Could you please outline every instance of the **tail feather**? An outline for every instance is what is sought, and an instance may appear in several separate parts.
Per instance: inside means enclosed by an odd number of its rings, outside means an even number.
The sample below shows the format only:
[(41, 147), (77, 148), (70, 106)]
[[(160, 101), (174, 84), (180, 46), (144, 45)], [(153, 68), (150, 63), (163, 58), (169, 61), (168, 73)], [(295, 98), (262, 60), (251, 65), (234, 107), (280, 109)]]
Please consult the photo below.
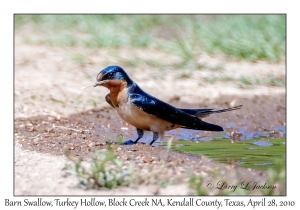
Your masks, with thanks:
[(212, 124), (202, 121), (201, 124), (197, 125), (194, 126), (196, 127), (183, 127), (181, 128), (189, 129), (210, 131), (224, 131), (224, 129), (220, 126), (213, 124)]
[(202, 130), (213, 131), (224, 131), (224, 130), (221, 126), (213, 124), (207, 123), (208, 122), (203, 122), (203, 125), (204, 129)]
[(201, 119), (206, 117), (211, 114), (218, 113), (220, 113), (230, 111), (236, 110), (241, 108), (243, 106), (241, 105), (235, 107), (224, 109), (219, 110), (207, 109), (180, 109), (180, 110), (185, 112), (189, 114), (197, 117)]

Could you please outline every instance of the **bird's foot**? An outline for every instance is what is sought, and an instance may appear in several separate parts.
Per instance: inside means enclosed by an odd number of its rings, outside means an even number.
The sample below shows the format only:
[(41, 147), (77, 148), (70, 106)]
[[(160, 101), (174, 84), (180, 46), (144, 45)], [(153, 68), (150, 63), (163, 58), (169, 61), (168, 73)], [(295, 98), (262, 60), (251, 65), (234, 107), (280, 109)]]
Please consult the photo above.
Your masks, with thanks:
[(141, 144), (146, 144), (144, 142), (140, 142), (129, 140), (124, 142), (120, 145), (128, 145)]
[(149, 144), (150, 146), (155, 147), (162, 147), (166, 145), (158, 143), (152, 143), (154, 144)]
[(135, 141), (130, 140), (126, 141), (120, 144), (123, 145), (132, 145), (137, 143), (133, 142)]

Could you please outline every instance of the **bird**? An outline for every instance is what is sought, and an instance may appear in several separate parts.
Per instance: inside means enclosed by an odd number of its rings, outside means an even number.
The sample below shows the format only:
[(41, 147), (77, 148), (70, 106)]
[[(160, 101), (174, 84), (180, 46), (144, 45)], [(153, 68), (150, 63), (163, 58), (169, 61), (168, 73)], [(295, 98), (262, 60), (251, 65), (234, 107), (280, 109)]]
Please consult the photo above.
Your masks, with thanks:
[(214, 110), (209, 108), (189, 109), (177, 108), (163, 101), (158, 99), (142, 90), (128, 75), (122, 67), (118, 66), (109, 66), (99, 72), (96, 78), (96, 82), (93, 86), (95, 87), (100, 86), (106, 87), (111, 92), (105, 96), (106, 102), (116, 110), (118, 114), (122, 119), (137, 128), (136, 129), (138, 137), (135, 141), (130, 140), (122, 144), (129, 145), (136, 144), (143, 136), (145, 131), (153, 131), (153, 138), (149, 145), (152, 145), (156, 140), (160, 139), (161, 144), (163, 140), (165, 131), (167, 131), (178, 128), (211, 131), (224, 131), (221, 126), (205, 122), (201, 119), (211, 114), (220, 113), (240, 109), (242, 105), (230, 108), (218, 110)]

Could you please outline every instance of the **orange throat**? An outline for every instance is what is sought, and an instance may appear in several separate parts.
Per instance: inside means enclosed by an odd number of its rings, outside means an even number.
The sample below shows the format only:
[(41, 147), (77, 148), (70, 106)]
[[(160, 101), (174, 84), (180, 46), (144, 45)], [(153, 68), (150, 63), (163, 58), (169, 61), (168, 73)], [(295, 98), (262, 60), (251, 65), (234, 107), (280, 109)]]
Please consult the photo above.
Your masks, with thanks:
[(111, 101), (115, 107), (118, 107), (119, 105), (119, 103), (125, 102), (127, 99), (127, 90), (126, 92), (127, 83), (126, 81), (114, 80), (109, 80), (111, 81), (107, 81), (103, 86), (109, 89), (110, 91), (110, 97)]

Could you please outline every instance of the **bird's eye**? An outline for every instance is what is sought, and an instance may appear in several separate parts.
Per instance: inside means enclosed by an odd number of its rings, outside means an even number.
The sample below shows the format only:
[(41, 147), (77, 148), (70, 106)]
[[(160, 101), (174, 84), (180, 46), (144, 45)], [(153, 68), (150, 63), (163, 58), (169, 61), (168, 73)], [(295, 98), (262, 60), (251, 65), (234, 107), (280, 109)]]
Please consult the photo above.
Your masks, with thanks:
[(112, 72), (108, 74), (109, 77), (113, 77), (114, 75), (114, 73)]

